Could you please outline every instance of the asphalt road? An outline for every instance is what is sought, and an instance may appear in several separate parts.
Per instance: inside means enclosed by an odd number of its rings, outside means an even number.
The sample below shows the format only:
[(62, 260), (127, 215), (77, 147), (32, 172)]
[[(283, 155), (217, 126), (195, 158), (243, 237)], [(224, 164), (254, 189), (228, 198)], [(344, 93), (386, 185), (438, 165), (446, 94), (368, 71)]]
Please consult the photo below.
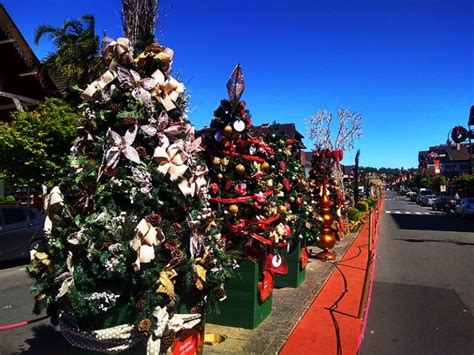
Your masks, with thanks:
[(399, 355), (412, 354), (474, 354), (474, 219), (462, 219), (451, 214), (431, 211), (431, 208), (419, 206), (392, 192), (387, 192), (377, 252), (374, 283), (367, 325), (361, 351), (361, 355), (395, 354)]

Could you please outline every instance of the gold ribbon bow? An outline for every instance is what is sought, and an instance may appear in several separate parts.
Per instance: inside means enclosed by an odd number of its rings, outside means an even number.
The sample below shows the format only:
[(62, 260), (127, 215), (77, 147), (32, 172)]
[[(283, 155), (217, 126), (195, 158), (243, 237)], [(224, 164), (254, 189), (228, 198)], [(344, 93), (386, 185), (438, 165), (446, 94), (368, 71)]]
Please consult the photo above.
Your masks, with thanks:
[(45, 220), (43, 229), (47, 235), (52, 231), (52, 221), (50, 217), (53, 212), (59, 208), (63, 207), (63, 197), (61, 192), (58, 186), (55, 186), (51, 191), (45, 198), (44, 207), (46, 217)]
[(101, 90), (110, 83), (117, 77), (117, 65), (125, 65), (131, 62), (133, 58), (132, 55), (132, 50), (130, 42), (127, 38), (119, 38), (115, 41), (114, 41), (107, 37), (103, 42), (111, 41), (105, 48), (103, 55), (104, 60), (110, 63), (107, 71), (98, 79), (93, 82), (81, 93), (81, 97), (85, 100), (90, 100), (97, 90)]
[(176, 107), (175, 103), (181, 93), (184, 92), (184, 85), (169, 75), (167, 79), (161, 70), (157, 70), (150, 76), (155, 79), (158, 83), (155, 88), (154, 93), (152, 94), (159, 103), (162, 104), (166, 111), (170, 111)]
[(154, 161), (158, 164), (157, 170), (163, 174), (169, 174), (172, 181), (176, 180), (184, 174), (188, 168), (185, 163), (188, 158), (186, 154), (183, 150), (182, 145), (177, 142), (170, 145), (169, 140), (166, 136), (162, 137), (163, 142), (162, 146), (156, 147), (154, 153), (153, 157)]
[(189, 180), (183, 179), (178, 185), (179, 188), (184, 195), (193, 197), (201, 191), (201, 188), (207, 184), (205, 177), (207, 175), (208, 171), (207, 167), (200, 165), (198, 165), (193, 173), (193, 176)]
[(159, 245), (165, 238), (165, 237), (161, 229), (157, 227), (154, 227), (144, 219), (142, 219), (137, 226), (135, 230), (135, 238), (130, 242), (130, 246), (133, 250), (137, 252), (137, 258), (133, 265), (135, 271), (139, 271), (141, 263), (148, 263), (152, 261), (155, 257), (154, 246)]

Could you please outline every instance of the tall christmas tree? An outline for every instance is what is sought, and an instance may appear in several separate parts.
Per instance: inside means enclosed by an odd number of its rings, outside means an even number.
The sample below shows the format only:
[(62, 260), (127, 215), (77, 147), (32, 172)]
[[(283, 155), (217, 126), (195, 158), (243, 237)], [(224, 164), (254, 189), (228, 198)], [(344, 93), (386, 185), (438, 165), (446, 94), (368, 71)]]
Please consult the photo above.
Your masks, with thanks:
[[(250, 114), (244, 102), (240, 100), (244, 87), (243, 75), (239, 64), (233, 71), (227, 85), (229, 100), (223, 100), (215, 112), (210, 127), (205, 134), (206, 157), (209, 168), (211, 200), (222, 224), (222, 237), (226, 243), (226, 250), (239, 254), (241, 258), (250, 258), (264, 263), (278, 253), (277, 248), (288, 241), (291, 236), (291, 230), (285, 219), (285, 213), (275, 181), (275, 167), (271, 167), (269, 161), (275, 153), (272, 147), (265, 141), (264, 137), (254, 134)], [(265, 268), (273, 272), (283, 272), (277, 259), (277, 266), (271, 263)]]
[(191, 328), (200, 322), (200, 314), (226, 295), (222, 287), (229, 266), (208, 199), (206, 163), (198, 156), (202, 146), (186, 116), (187, 97), (182, 84), (170, 76), (174, 51), (155, 43), (135, 58), (128, 39), (121, 38), (108, 44), (103, 55), (109, 63), (109, 70), (82, 93), (85, 102), (80, 106), (82, 118), (77, 139), (71, 150), (71, 175), (53, 190), (46, 200), (47, 220), (45, 226), (48, 239), (47, 250), (34, 254), (28, 270), (35, 281), (33, 288), (37, 311), (46, 308), (54, 324), (59, 323), (62, 332), (73, 345), (106, 352), (121, 350), (145, 340), (151, 353), (165, 352), (181, 328)]

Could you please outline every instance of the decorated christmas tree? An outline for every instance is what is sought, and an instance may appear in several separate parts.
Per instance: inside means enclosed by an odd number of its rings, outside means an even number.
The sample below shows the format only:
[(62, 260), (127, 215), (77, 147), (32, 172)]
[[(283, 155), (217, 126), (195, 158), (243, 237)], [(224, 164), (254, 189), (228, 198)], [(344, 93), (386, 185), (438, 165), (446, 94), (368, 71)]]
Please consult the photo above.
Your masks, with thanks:
[(268, 128), (267, 139), (275, 153), (270, 161), (276, 172), (275, 182), (281, 191), (279, 195), (282, 202), (280, 212), (286, 213), (286, 217), (292, 231), (293, 241), (299, 241), (310, 242), (316, 239), (319, 234), (319, 229), (316, 222), (319, 217), (317, 209), (317, 201), (314, 192), (314, 187), (305, 176), (304, 168), (301, 162), (301, 151), (303, 143), (294, 138), (290, 138), (279, 124), (274, 124)]
[(276, 195), (280, 198), (279, 212), (284, 214), (292, 232), (291, 241), (279, 251), (288, 264), (288, 275), (275, 275), (275, 287), (297, 287), (305, 280), (305, 269), (308, 259), (307, 245), (311, 243), (320, 235), (318, 205), (313, 186), (305, 176), (304, 168), (301, 162), (301, 150), (304, 146), (301, 141), (297, 139), (297, 131), (292, 124), (281, 125), (275, 124), (268, 126), (264, 126), (260, 129), (266, 132), (266, 139), (275, 152), (270, 161), (271, 166), (275, 171), (275, 184), (279, 193)]
[(204, 131), (206, 149), (205, 154), (209, 169), (211, 202), (222, 227), (222, 237), (226, 244), (227, 251), (238, 255), (240, 259), (251, 259), (260, 262), (264, 270), (264, 277), (274, 273), (285, 272), (285, 266), (278, 254), (278, 248), (287, 243), (291, 236), (291, 230), (285, 219), (286, 211), (279, 195), (281, 187), (275, 185), (276, 167), (272, 168), (269, 162), (275, 153), (273, 149), (262, 136), (254, 134), (250, 114), (244, 102), (240, 100), (244, 87), (243, 75), (239, 64), (233, 71), (227, 85), (229, 100), (222, 100), (220, 105), (216, 110), (209, 129)]
[(128, 39), (121, 38), (105, 47), (104, 58), (109, 62), (109, 70), (83, 92), (84, 103), (80, 107), (82, 118), (77, 139), (71, 150), (71, 172), (68, 178), (52, 190), (46, 201), (47, 219), (45, 225), (48, 242), (46, 250), (34, 254), (28, 271), (35, 280), (33, 288), (37, 311), (46, 308), (54, 324), (59, 323), (62, 333), (75, 346), (107, 352), (122, 350), (143, 341), (148, 343), (148, 351), (153, 354), (167, 350), (181, 329), (193, 328), (201, 322), (201, 314), (226, 296), (222, 286), (230, 267), (208, 199), (206, 163), (200, 158), (201, 144), (186, 116), (187, 97), (183, 85), (170, 76), (174, 51), (155, 43), (149, 46), (135, 58)]

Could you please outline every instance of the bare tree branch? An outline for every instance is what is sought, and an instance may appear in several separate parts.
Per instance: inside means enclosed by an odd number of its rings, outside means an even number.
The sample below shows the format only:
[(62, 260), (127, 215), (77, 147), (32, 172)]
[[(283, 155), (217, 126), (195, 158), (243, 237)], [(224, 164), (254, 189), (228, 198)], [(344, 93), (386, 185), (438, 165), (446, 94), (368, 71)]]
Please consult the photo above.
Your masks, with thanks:
[(158, 12), (159, 0), (122, 0), (122, 19), (124, 31), (124, 35), (131, 41), (132, 46), (136, 44), (137, 42), (147, 37), (154, 35), (158, 18)]

